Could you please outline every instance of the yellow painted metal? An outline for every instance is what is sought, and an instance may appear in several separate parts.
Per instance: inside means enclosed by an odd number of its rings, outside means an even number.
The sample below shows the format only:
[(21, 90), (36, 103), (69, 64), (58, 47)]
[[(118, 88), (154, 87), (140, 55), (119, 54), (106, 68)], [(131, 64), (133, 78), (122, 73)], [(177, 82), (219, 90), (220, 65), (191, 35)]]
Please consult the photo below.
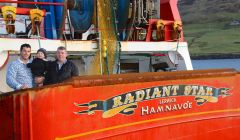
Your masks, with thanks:
[(182, 22), (180, 21), (174, 21), (173, 26), (174, 31), (180, 31), (182, 28)]
[(16, 8), (12, 6), (4, 6), (0, 9), (2, 10), (3, 18), (6, 24), (6, 29), (9, 34), (14, 34), (15, 32), (15, 25), (14, 25), (16, 18)]
[(30, 11), (30, 15), (29, 15), (31, 20), (32, 26), (32, 34), (36, 34), (37, 32), (37, 25), (39, 30), (39, 27), (42, 21), (43, 15), (44, 17), (44, 12), (42, 10), (36, 9), (31, 9)]
[(158, 40), (159, 40), (163, 39), (165, 35), (164, 34), (165, 30), (164, 32), (165, 28), (164, 30), (165, 26), (165, 25), (164, 21), (160, 19), (161, 20), (158, 20), (156, 24), (157, 30), (157, 34), (156, 35)]
[(43, 15), (44, 17), (44, 12), (41, 10), (37, 9), (34, 9), (30, 10), (30, 16), (31, 22), (39, 21), (40, 23), (42, 20)]

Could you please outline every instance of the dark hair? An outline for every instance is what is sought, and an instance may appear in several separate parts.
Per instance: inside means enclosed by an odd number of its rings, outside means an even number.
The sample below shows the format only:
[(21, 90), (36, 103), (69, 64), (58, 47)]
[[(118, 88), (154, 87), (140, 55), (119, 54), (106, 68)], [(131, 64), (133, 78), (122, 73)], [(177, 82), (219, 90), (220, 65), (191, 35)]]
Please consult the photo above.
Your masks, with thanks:
[(58, 50), (66, 50), (66, 48), (62, 46), (61, 46), (56, 49)]
[(44, 55), (45, 60), (47, 57), (47, 51), (43, 48), (39, 48), (41, 49), (38, 49), (37, 53), (40, 52), (42, 52)]
[(25, 43), (26, 44), (22, 44), (20, 48), (20, 52), (21, 50), (22, 52), (23, 48), (31, 48), (31, 46), (30, 45)]

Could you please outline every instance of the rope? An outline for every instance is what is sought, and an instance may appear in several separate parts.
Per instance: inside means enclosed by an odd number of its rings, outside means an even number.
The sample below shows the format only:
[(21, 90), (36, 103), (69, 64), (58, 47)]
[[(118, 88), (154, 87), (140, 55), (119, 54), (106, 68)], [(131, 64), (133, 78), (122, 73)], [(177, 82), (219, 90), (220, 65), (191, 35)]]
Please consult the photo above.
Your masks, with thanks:
[(36, 27), (37, 31), (37, 40), (38, 38), (39, 50), (41, 48), (40, 35), (39, 29), (37, 25)]
[(173, 64), (175, 64), (173, 65), (177, 68), (176, 62), (178, 47), (179, 49), (180, 36), (181, 35), (180, 32), (176, 32), (178, 33), (177, 44), (176, 52)]
[(116, 13), (116, 9), (118, 8), (116, 8), (118, 4), (117, 2), (119, 1), (115, 0), (113, 1), (115, 2), (113, 2), (115, 6), (115, 8), (111, 10), (113, 10), (113, 17), (115, 20), (115, 25), (114, 23), (115, 31), (116, 40), (115, 40), (117, 44), (117, 49), (115, 51), (115, 56), (114, 60), (115, 60), (114, 64), (113, 73), (118, 73), (116, 74), (120, 73), (120, 64), (121, 48), (121, 44), (119, 40), (120, 40), (119, 38), (119, 34), (117, 24), (116, 18), (117, 20)]
[(107, 72), (108, 76), (110, 74), (108, 62), (108, 51), (106, 51), (106, 58), (105, 59)]

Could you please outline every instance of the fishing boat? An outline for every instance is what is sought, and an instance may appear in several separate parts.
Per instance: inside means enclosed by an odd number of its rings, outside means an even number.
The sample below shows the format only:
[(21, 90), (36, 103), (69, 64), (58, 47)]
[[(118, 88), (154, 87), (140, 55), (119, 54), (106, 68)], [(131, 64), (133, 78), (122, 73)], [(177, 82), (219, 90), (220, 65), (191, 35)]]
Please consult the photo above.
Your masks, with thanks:
[(232, 69), (193, 70), (188, 50), (187, 42), (184, 41), (182, 22), (177, 7), (177, 0), (120, 0), (116, 1), (104, 0), (38, 0), (19, 1), (13, 0), (0, 0), (2, 16), (0, 39), (0, 74), (5, 76), (7, 64), (14, 60), (19, 53), (20, 44), (26, 43), (31, 44), (33, 56), (39, 48), (45, 48), (53, 57), (58, 46), (65, 46), (69, 54), (69, 58), (79, 66), (81, 75), (58, 84), (16, 91), (9, 90), (3, 81), (1, 82), (0, 107), (0, 139), (19, 139), (23, 140), (34, 139), (46, 140), (99, 139), (105, 140), (134, 139), (239, 139), (240, 125), (239, 79), (240, 75), (239, 71)]

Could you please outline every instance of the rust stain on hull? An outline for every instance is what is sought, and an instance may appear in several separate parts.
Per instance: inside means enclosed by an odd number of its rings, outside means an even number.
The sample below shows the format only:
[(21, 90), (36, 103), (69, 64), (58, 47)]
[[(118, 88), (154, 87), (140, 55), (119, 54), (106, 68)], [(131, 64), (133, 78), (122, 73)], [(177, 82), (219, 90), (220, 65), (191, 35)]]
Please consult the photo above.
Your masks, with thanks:
[(160, 81), (173, 80), (190, 79), (201, 78), (208, 78), (212, 77), (212, 78), (216, 77), (227, 76), (234, 76), (239, 73), (239, 72), (234, 69), (213, 69), (211, 70), (199, 70), (187, 71), (167, 72), (162, 72), (150, 73), (152, 72), (146, 73), (139, 73), (123, 74), (115, 75), (89, 76), (75, 77), (65, 82), (67, 83), (64, 84), (70, 84), (74, 86), (74, 87), (97, 86), (120, 84), (132, 83), (141, 82)]

